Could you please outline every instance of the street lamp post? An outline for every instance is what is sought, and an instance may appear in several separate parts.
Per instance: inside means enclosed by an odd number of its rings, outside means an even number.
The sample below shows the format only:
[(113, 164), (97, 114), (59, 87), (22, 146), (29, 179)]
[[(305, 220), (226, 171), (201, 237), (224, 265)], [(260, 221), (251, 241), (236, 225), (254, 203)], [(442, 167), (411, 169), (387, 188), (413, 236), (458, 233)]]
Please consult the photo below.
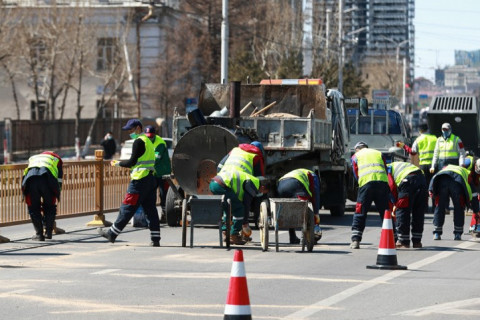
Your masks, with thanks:
[[(400, 55), (400, 48), (405, 44), (409, 43), (409, 39), (404, 40), (400, 42), (397, 42), (390, 38), (383, 36), (381, 37), (384, 38), (384, 39), (395, 44), (396, 46), (396, 67), (397, 83), (396, 94), (398, 95), (399, 92), (398, 87), (399, 61)], [(406, 114), (406, 100), (405, 95), (406, 73), (406, 60), (404, 57), (403, 62), (403, 80), (402, 103)]]

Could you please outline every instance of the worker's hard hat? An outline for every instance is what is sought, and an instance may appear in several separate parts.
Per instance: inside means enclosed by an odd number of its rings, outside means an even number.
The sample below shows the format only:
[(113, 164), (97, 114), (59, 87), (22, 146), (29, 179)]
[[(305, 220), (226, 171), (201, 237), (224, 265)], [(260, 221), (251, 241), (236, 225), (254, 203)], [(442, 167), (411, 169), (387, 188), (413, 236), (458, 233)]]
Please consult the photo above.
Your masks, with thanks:
[(443, 129), (450, 130), (451, 130), (451, 126), (450, 123), (443, 123), (442, 126), (442, 131)]
[(475, 172), (478, 174), (480, 174), (480, 159), (477, 159), (475, 163)]
[(358, 141), (354, 147), (354, 149), (364, 148), (368, 148), (368, 146), (365, 142), (361, 141), (359, 141), (359, 143)]

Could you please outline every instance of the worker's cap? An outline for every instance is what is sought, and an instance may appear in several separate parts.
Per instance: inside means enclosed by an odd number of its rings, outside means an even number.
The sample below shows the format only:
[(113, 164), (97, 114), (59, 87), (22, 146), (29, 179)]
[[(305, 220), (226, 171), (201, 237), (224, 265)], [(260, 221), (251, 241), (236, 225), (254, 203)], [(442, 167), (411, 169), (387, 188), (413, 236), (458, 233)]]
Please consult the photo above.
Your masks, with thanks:
[(124, 127), (122, 127), (122, 130), (130, 130), (138, 126), (143, 127), (141, 121), (137, 119), (130, 119)]
[(262, 154), (265, 158), (265, 151), (263, 146), (261, 142), (257, 141), (253, 141), (252, 143), (251, 141), (251, 145), (255, 146), (255, 147), (259, 148), (262, 153)]
[(478, 174), (480, 174), (480, 159), (477, 159), (475, 163), (475, 172)]
[(451, 125), (448, 123), (443, 123), (442, 126), (442, 130), (451, 130)]
[(155, 136), (156, 132), (155, 128), (153, 126), (149, 125), (145, 127), (144, 132), (147, 137), (151, 138)]
[(361, 141), (359, 141), (359, 143), (358, 141), (354, 147), (354, 149), (364, 148), (368, 148), (368, 146), (365, 142)]

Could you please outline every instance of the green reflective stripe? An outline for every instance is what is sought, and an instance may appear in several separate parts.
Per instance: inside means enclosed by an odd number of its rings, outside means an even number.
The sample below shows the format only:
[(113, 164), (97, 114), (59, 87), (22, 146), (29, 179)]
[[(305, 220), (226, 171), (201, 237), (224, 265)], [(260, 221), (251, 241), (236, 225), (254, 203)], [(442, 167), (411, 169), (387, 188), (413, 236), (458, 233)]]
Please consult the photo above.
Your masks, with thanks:
[(396, 185), (399, 186), (408, 175), (416, 171), (420, 170), (418, 167), (410, 163), (406, 162), (392, 162), (390, 165), (392, 169), (392, 174), (394, 178)]
[(447, 165), (446, 167), (441, 170), (438, 172), (450, 171), (454, 172), (460, 175), (461, 176), (468, 193), (469, 199), (470, 201), (472, 198), (472, 193), (471, 188), (468, 182), (468, 178), (469, 172), (468, 170), (462, 167), (454, 165)]
[(145, 147), (145, 151), (143, 155), (137, 159), (137, 163), (131, 168), (130, 176), (132, 180), (138, 180), (143, 178), (147, 176), (150, 172), (150, 171), (154, 172), (155, 154), (153, 144), (150, 139), (143, 134), (141, 134), (137, 139), (144, 141)]
[(304, 187), (307, 191), (312, 198), (312, 194), (310, 190), (310, 183), (308, 177), (308, 173), (313, 171), (311, 171), (306, 169), (296, 169), (286, 174), (279, 179), (279, 181), (283, 179), (290, 178), (294, 178), (300, 182), (301, 182)]
[(358, 170), (358, 183), (360, 188), (367, 183), (373, 181), (381, 181), (388, 182), (388, 181), (381, 152), (374, 149), (364, 148), (357, 152), (356, 154)]
[(44, 167), (48, 169), (52, 174), (55, 178), (58, 178), (58, 167), (57, 167), (59, 160), (58, 158), (52, 155), (46, 154), (39, 154), (33, 156), (28, 159), (29, 163), (28, 167), (24, 170), (24, 175), (27, 173), (29, 168), (38, 167), (36, 168)]
[(441, 154), (442, 155), (441, 159), (455, 159), (459, 157), (459, 154), (456, 147), (458, 141), (458, 137), (453, 135), (446, 141), (444, 139), (440, 138), (439, 145), (439, 159)]
[(245, 172), (249, 174), (253, 174), (253, 160), (256, 155), (245, 151), (238, 147), (233, 148), (223, 166), (220, 166), (221, 170), (239, 170)]

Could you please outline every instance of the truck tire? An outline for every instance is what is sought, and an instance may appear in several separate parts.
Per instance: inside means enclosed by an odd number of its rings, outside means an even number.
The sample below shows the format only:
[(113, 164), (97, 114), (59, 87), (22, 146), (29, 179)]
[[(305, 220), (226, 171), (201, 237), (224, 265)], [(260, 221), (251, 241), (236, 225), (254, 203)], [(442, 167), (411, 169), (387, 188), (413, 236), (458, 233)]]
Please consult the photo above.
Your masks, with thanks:
[(176, 200), (174, 191), (173, 191), (170, 187), (167, 192), (166, 198), (165, 209), (165, 213), (166, 219), (168, 226), (173, 227), (179, 226), (180, 225), (181, 215), (181, 208), (175, 208), (175, 200)]

